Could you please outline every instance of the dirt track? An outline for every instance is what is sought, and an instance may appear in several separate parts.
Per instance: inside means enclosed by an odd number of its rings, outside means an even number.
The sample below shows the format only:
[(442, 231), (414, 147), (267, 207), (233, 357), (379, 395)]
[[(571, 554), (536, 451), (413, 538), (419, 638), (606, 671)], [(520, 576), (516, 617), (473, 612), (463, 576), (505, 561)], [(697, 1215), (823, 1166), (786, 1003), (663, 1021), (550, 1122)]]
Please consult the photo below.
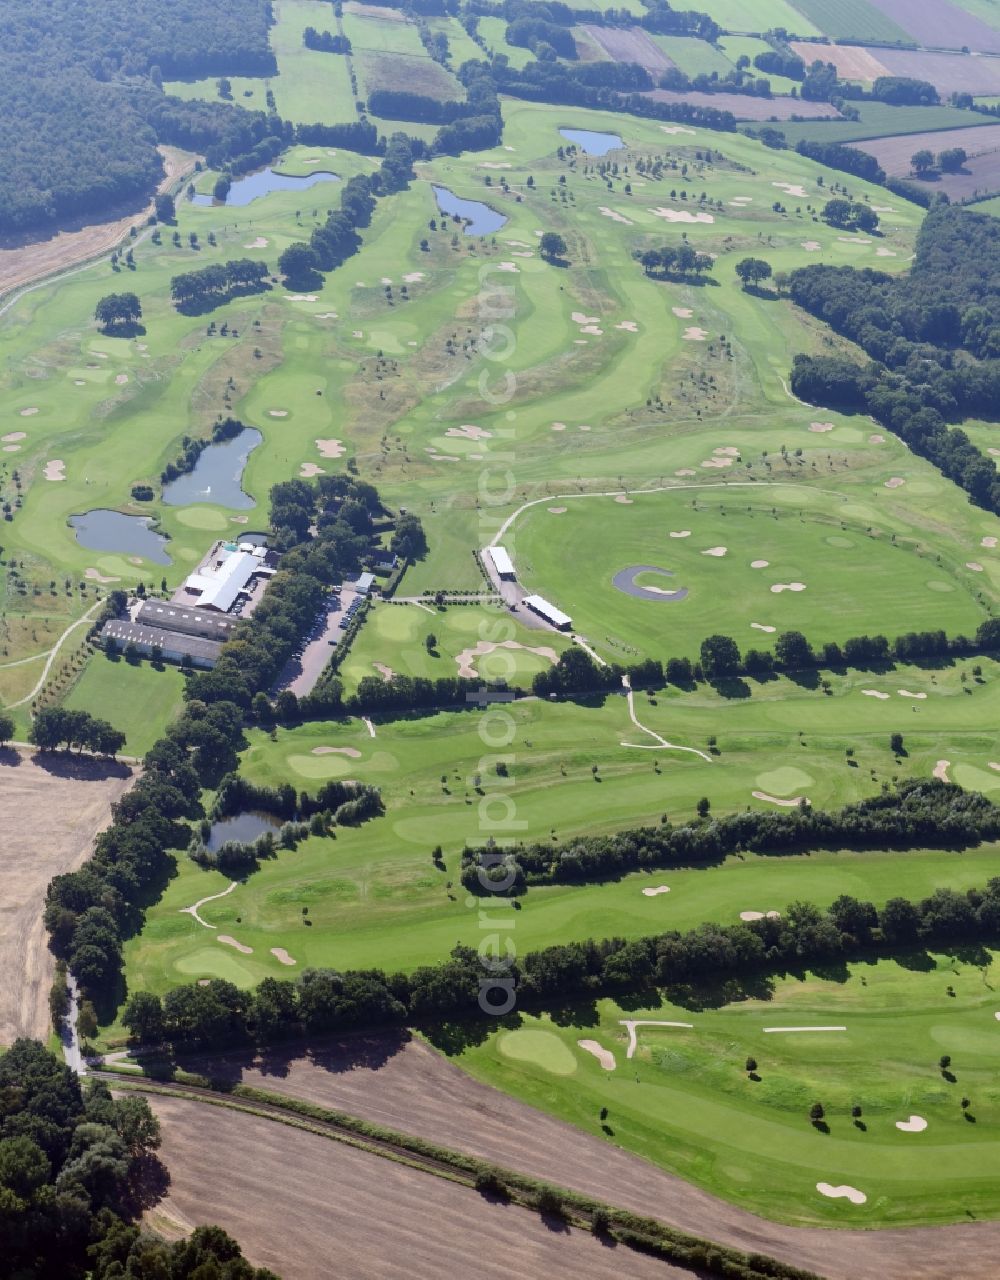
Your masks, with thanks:
[(54, 966), (42, 920), (46, 887), (53, 876), (76, 868), (89, 856), (94, 836), (109, 823), (111, 805), (130, 786), (133, 776), (127, 766), (55, 755), (38, 764), (32, 757), (7, 748), (0, 751), (0, 819), (5, 835), (0, 851), (0, 972), (5, 976), (0, 993), (0, 1047), (23, 1035), (46, 1040), (50, 1030), (48, 998)]
[(289, 1058), (279, 1053), (246, 1068), (216, 1062), (213, 1073), (333, 1107), (607, 1200), (708, 1239), (749, 1251), (761, 1251), (834, 1280), (938, 1280), (959, 1273), (964, 1280), (995, 1280), (1000, 1249), (1000, 1223), (977, 1223), (947, 1227), (857, 1232), (790, 1227), (766, 1221), (718, 1199), (597, 1138), (588, 1135), (471, 1079), (420, 1041), (386, 1037), (351, 1041), (305, 1057)]
[(474, 1275), (488, 1280), (534, 1280), (541, 1276), (572, 1276), (577, 1280), (601, 1280), (614, 1273), (639, 1280), (672, 1280), (690, 1273), (622, 1248), (609, 1247), (587, 1233), (545, 1222), (531, 1211), (486, 1200), (470, 1189), (281, 1123), (177, 1098), (149, 1097), (163, 1124), (163, 1144), (159, 1154), (170, 1174), (169, 1194), (146, 1216), (149, 1225), (172, 1239), (206, 1221), (221, 1225), (239, 1240), (247, 1256), (257, 1265), (268, 1265), (286, 1280), (314, 1280), (335, 1275), (340, 1280), (372, 1280)]
[[(26, 285), (69, 269), (115, 248), (124, 238), (132, 226), (141, 226), (154, 208), (151, 200), (147, 206), (129, 214), (107, 221), (83, 226), (78, 229), (56, 231), (44, 239), (14, 247), (0, 248), (0, 297)], [(167, 191), (193, 167), (195, 156), (172, 147), (159, 147), (164, 160), (165, 175), (157, 191)]]

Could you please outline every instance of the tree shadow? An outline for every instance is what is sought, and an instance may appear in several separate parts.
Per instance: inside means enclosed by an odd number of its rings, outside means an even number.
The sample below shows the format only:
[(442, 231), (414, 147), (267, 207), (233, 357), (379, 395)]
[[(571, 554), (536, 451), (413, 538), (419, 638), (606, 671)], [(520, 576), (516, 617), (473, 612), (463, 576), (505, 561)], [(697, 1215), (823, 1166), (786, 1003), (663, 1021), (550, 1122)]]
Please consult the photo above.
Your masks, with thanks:
[(718, 982), (690, 983), (667, 987), (664, 993), (668, 1002), (694, 1012), (702, 1012), (749, 1000), (770, 1001), (773, 997), (775, 982), (773, 976), (757, 975), (744, 975)]
[(21, 763), (21, 756), (17, 749), (7, 745), (0, 747), (0, 766), (13, 767), (18, 767)]
[(153, 1152), (146, 1152), (133, 1161), (130, 1169), (128, 1182), (122, 1197), (122, 1207), (128, 1218), (137, 1218), (160, 1202), (168, 1192), (171, 1182), (170, 1173), (162, 1161)]
[(732, 676), (712, 679), (709, 683), (716, 693), (721, 697), (727, 699), (744, 699), (752, 697), (752, 688), (742, 677)]
[(590, 1027), (599, 1025), (600, 1018), (595, 1001), (584, 1001), (577, 1003), (569, 1003), (548, 1009), (549, 1016), (555, 1025), (563, 1027), (571, 1027), (575, 1026)]
[(457, 1056), (467, 1049), (485, 1043), (497, 1028), (516, 1029), (523, 1025), (520, 1013), (514, 1012), (496, 1018), (465, 1021), (456, 1020), (436, 1022), (422, 1028), (424, 1035), (433, 1046), (449, 1057)]
[(112, 778), (124, 779), (132, 776), (133, 771), (131, 767), (115, 759), (107, 757), (95, 757), (68, 752), (46, 752), (38, 751), (32, 757), (32, 762), (39, 767), (56, 777), (73, 779), (79, 781), (106, 781)]
[(916, 972), (929, 972), (936, 968), (936, 962), (929, 952), (924, 949), (913, 949), (915, 950), (897, 952), (893, 958), (902, 968)]
[(114, 324), (109, 324), (101, 327), (100, 332), (105, 336), (116, 338), (135, 338), (143, 336), (147, 333), (146, 327), (138, 322), (122, 322)]

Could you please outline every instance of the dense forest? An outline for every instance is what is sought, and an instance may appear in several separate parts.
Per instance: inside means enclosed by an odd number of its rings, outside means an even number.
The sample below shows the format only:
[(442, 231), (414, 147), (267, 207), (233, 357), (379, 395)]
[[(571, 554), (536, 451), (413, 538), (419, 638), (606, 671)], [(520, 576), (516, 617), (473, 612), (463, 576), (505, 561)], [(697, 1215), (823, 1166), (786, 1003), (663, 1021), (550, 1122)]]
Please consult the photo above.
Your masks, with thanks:
[[(266, 74), (275, 70), (267, 32), (272, 19), (270, 0), (230, 0), (224, 5), (174, 0), (167, 6), (155, 0), (5, 0), (0, 55), (0, 235), (21, 232), (67, 217), (89, 214), (146, 197), (163, 173), (155, 142), (181, 140), (160, 134), (146, 109), (150, 97), (129, 91), (139, 79), (162, 105), (168, 102), (158, 87), (162, 78), (181, 75)], [(179, 103), (173, 115), (188, 110)]]
[(996, 419), (1000, 402), (1000, 223), (991, 217), (942, 204), (933, 207), (920, 228), (912, 270), (903, 277), (874, 270), (816, 264), (792, 272), (790, 294), (795, 302), (862, 347), (873, 360), (867, 367), (846, 359), (796, 357), (792, 378), (792, 391), (808, 400), (868, 411), (964, 488), (978, 505), (1000, 513), (1000, 482), (994, 462), (982, 454), (962, 431), (946, 425), (970, 415)]
[(133, 1094), (114, 1100), (106, 1085), (95, 1080), (82, 1081), (37, 1042), (21, 1038), (0, 1059), (0, 1274), (6, 1277), (58, 1277), (62, 1280), (113, 1280), (126, 1276), (139, 1280), (277, 1280), (271, 1272), (247, 1264), (235, 1242), (217, 1227), (199, 1227), (185, 1241), (170, 1245), (142, 1233), (132, 1222), (142, 1210), (144, 1191), (165, 1185), (167, 1175), (154, 1154), (160, 1143), (160, 1125), (145, 1099)]

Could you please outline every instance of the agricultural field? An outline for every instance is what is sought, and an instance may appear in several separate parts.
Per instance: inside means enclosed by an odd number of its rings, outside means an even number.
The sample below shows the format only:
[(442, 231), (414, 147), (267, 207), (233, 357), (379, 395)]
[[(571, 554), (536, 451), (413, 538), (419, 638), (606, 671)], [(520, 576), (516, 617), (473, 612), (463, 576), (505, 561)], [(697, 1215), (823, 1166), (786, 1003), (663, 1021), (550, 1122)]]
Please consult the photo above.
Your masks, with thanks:
[(943, 99), (954, 92), (967, 92), (974, 95), (1000, 93), (1000, 61), (991, 57), (972, 57), (961, 53), (918, 51), (895, 49), (876, 49), (870, 52), (887, 68), (885, 74), (896, 76), (909, 76), (928, 81), (934, 84)]
[(983, 53), (1000, 53), (1000, 30), (998, 26), (1000, 12), (991, 0), (957, 0), (953, 3), (948, 0), (936, 0), (935, 4), (913, 5), (904, 0), (870, 0), (871, 5), (890, 21), (905, 29), (916, 43), (934, 49), (967, 49)]
[[(615, 28), (582, 24), (581, 28), (590, 41), (599, 48), (609, 60), (624, 62), (634, 62), (644, 67), (654, 76), (676, 64), (662, 43), (662, 38), (655, 38), (639, 27)], [(693, 41), (690, 43), (699, 45), (705, 42)]]
[(532, 52), (525, 48), (509, 45), (504, 37), (508, 23), (502, 18), (484, 16), (480, 18), (478, 28), (488, 47), (493, 54), (503, 53), (514, 68), (521, 68), (535, 58)]
[(849, 39), (861, 42), (914, 44), (911, 33), (897, 21), (896, 6), (883, 0), (794, 0), (795, 8), (813, 23), (820, 32), (833, 40)]
[(682, 92), (657, 89), (645, 92), (647, 96), (659, 102), (684, 103), (730, 111), (739, 120), (766, 121), (780, 121), (792, 119), (818, 119), (835, 118), (840, 115), (830, 104), (778, 96), (770, 98), (761, 98), (743, 94), (720, 92), (711, 94), (694, 91)]
[(792, 49), (808, 64), (817, 59), (835, 65), (839, 78), (869, 84), (879, 77), (890, 74), (884, 63), (880, 61), (881, 50), (868, 50), (861, 46), (814, 43), (794, 40), (790, 42)]
[(798, 82), (790, 78), (770, 73), (761, 72), (753, 66), (753, 60), (757, 55), (771, 51), (771, 47), (761, 38), (750, 36), (723, 35), (719, 38), (718, 45), (729, 62), (735, 66), (741, 55), (750, 58), (752, 74), (766, 77), (770, 82), (773, 94), (790, 94), (793, 88), (798, 92)]
[[(575, 1020), (519, 1016), (517, 1027), (496, 1031), (485, 1043), (466, 1049), (460, 1060), (474, 1075), (619, 1147), (623, 1147), (748, 1210), (787, 1222), (863, 1227), (940, 1223), (989, 1215), (1000, 1164), (993, 1066), (996, 1048), (996, 953), (929, 955), (842, 965), (832, 973), (808, 973), (774, 979), (765, 988), (669, 999), (647, 1008), (601, 1000)], [(817, 1183), (845, 1185), (867, 1197), (863, 1204), (824, 1198)], [(809, 1106), (820, 1098), (827, 1114), (821, 1127), (809, 1124)], [(940, 1055), (951, 1052), (952, 1070), (940, 1070)], [(748, 1057), (757, 1062), (753, 1077), (744, 1069)], [(853, 1105), (861, 1106), (860, 1124), (850, 1117)]]
[(877, 138), (886, 139), (924, 133), (990, 128), (993, 123), (992, 118), (949, 106), (919, 107), (895, 107), (875, 102), (856, 103), (860, 120), (812, 121), (782, 123), (781, 130), (791, 147), (801, 140), (845, 143)]
[(858, 142), (859, 148), (874, 156), (889, 174), (907, 176), (911, 174), (911, 157), (918, 150), (929, 149), (936, 155), (942, 150), (954, 146), (962, 147), (969, 157), (959, 172), (936, 175), (929, 189), (945, 191), (950, 199), (960, 201), (1000, 191), (1000, 125), (994, 124), (986, 127), (911, 135), (906, 137), (872, 139)]
[(721, 78), (734, 70), (734, 65), (724, 53), (706, 41), (687, 37), (676, 37), (657, 35), (652, 37), (658, 46), (676, 67), (689, 76), (718, 74)]
[(822, 36), (823, 32), (813, 24), (798, 5), (790, 3), (786, 0), (702, 0), (704, 11), (726, 31), (739, 34), (751, 34), (760, 35), (769, 30), (782, 28), (791, 34), (806, 37)]

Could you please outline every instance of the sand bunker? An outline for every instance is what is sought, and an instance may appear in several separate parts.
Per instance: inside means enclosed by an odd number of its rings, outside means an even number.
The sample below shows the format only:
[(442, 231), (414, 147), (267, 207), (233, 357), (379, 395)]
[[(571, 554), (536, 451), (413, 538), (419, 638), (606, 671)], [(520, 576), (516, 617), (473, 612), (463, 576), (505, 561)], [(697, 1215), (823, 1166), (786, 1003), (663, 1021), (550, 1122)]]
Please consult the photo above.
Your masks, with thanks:
[(9, 443), (22, 440), (26, 438), (26, 433), (22, 431), (16, 431), (4, 435), (0, 438), (5, 443)]
[(40, 410), (36, 407), (28, 407), (21, 410), (19, 416), (24, 417), (28, 417), (36, 415)]
[(607, 207), (601, 206), (598, 211), (604, 216), (624, 225), (633, 225), (632, 220), (612, 209)]
[(724, 546), (719, 546), (703, 550), (701, 554), (718, 558), (724, 557), (727, 553), (727, 548)]
[(899, 696), (907, 697), (919, 700), (925, 700), (928, 696), (926, 692), (913, 692), (903, 689), (897, 691)]
[(938, 760), (931, 774), (935, 779), (950, 782), (948, 775), (948, 770), (951, 764), (950, 760)]
[(352, 758), (361, 758), (361, 752), (357, 749), (353, 747), (337, 747), (322, 745), (313, 748), (311, 754), (319, 756), (333, 754), (340, 754)]
[(643, 896), (649, 897), (653, 897), (670, 892), (670, 887), (663, 885), (653, 887), (647, 887), (642, 889)]
[(62, 481), (66, 479), (65, 470), (65, 464), (63, 460), (56, 459), (49, 462), (45, 465), (44, 472), (44, 478), (49, 481)]
[(880, 444), (885, 442), (885, 437), (881, 434), (875, 433), (868, 436), (869, 443), (876, 444)]
[(557, 432), (566, 431), (566, 424), (562, 422), (553, 422), (551, 425), (551, 429)]
[(288, 295), (285, 295), (286, 300), (296, 302), (305, 301), (310, 302), (314, 302), (318, 300), (318, 296), (314, 294), (292, 294)]
[(806, 585), (800, 582), (793, 582), (787, 584), (781, 583), (773, 584), (770, 589), (772, 593), (781, 593), (785, 591), (800, 592), (806, 590)]
[(695, 213), (685, 210), (675, 210), (660, 207), (652, 209), (653, 214), (671, 223), (712, 224), (715, 220), (714, 216), (702, 211)]
[(683, 468), (675, 471), (675, 476), (682, 477), (689, 477), (698, 474), (695, 470), (687, 468)]
[(590, 432), (592, 428), (590, 425), (585, 424), (581, 424), (576, 428), (582, 432)]
[(571, 319), (575, 324), (582, 325), (593, 325), (599, 322), (600, 317), (594, 316), (590, 316), (578, 311), (571, 312)]
[[(994, 536), (986, 536), (981, 539), (981, 546), (985, 548), (995, 548), (998, 544), (998, 538)], [(4, 437), (5, 440), (13, 437)]]
[(885, 482), (884, 487), (891, 489), (894, 489), (900, 487), (906, 483), (904, 478), (895, 476), (894, 476)]
[(493, 433), (488, 430), (482, 428), (474, 425), (463, 425), (459, 427), (451, 427), (447, 429), (445, 433), (447, 437), (466, 438), (475, 441), (487, 439), (491, 438)]
[(732, 198), (732, 200), (728, 203), (735, 205), (744, 205), (753, 202), (753, 197), (747, 196), (737, 196)]
[(554, 507), (549, 507), (548, 512), (552, 514), (562, 514), (566, 512), (567, 508), (563, 506), (558, 506)]
[(681, 307), (672, 307), (671, 310), (674, 315), (679, 318), (691, 318), (693, 315), (693, 311), (691, 308)]
[(285, 418), (289, 415), (287, 410), (272, 409), (268, 410), (268, 415), (273, 418)]
[(888, 213), (895, 212), (894, 208), (890, 206), (876, 205), (872, 204), (873, 211), (881, 213)]
[(391, 278), (386, 276), (382, 276), (380, 281), (383, 286), (387, 285), (391, 285), (393, 282)]
[(807, 198), (807, 193), (802, 185), (778, 181), (774, 181), (770, 184), (776, 188), (783, 191), (788, 195), (798, 198)]
[(371, 664), (385, 681), (390, 681), (394, 678), (395, 674), (394, 670), (386, 664), (376, 661)]
[(881, 246), (876, 249), (876, 256), (883, 257), (892, 257), (897, 256), (896, 251)]
[(503, 261), (497, 265), (497, 270), (499, 271), (511, 273), (519, 273), (519, 269), (515, 262), (508, 261)]
[(425, 277), (425, 273), (421, 271), (416, 271), (403, 275), (403, 281), (408, 284), (422, 281)]
[(816, 1184), (817, 1189), (821, 1194), (830, 1198), (847, 1198), (852, 1204), (860, 1205), (866, 1203), (867, 1195), (857, 1189), (847, 1184), (833, 1185), (826, 1182), (820, 1182)]
[(811, 422), (809, 428), (810, 432), (821, 433), (832, 431), (834, 428), (835, 424), (831, 422)]
[(253, 948), (241, 943), (229, 935), (218, 935), (217, 941), (234, 948), (243, 954), (253, 954)]
[(517, 650), (528, 652), (545, 659), (554, 664), (558, 661), (558, 654), (549, 646), (531, 647), (516, 641), (511, 640), (502, 642), (479, 641), (474, 647), (464, 650), (456, 656), (459, 677), (470, 679), (478, 678), (474, 663), (476, 659), (487, 655), (498, 649)]
[(927, 1127), (927, 1120), (918, 1115), (910, 1115), (907, 1121), (895, 1121), (895, 1127), (903, 1132), (914, 1133), (923, 1132)]
[(861, 691), (863, 695), (875, 698), (881, 700), (888, 700), (890, 696), (888, 693), (871, 689), (863, 689)]
[(638, 332), (638, 324), (634, 321), (625, 320), (615, 325), (615, 329), (636, 333)]
[(666, 134), (670, 135), (687, 134), (692, 136), (696, 136), (696, 131), (687, 127), (680, 125), (674, 125), (670, 126), (664, 125), (660, 125), (661, 130)]
[(620, 504), (632, 504), (634, 500), (624, 495), (616, 495), (614, 501)]
[(693, 1029), (693, 1024), (683, 1022), (639, 1019), (641, 1020), (620, 1020), (621, 1025), (625, 1026), (629, 1035), (629, 1042), (626, 1055), (628, 1060), (633, 1057), (637, 1047), (636, 1032), (637, 1027), (649, 1026), (688, 1029)]
[(603, 331), (600, 327), (593, 325), (586, 325), (581, 328), (580, 332), (598, 336), (602, 335)]
[(686, 530), (674, 531), (670, 531), (668, 537), (676, 539), (691, 537), (691, 530), (685, 529)]
[(740, 449), (735, 446), (721, 446), (713, 449), (713, 454), (721, 456), (727, 456), (737, 458), (740, 456)]
[(338, 313), (334, 311), (328, 311), (316, 314), (315, 318), (324, 319), (333, 319), (338, 317)]
[(604, 1048), (596, 1041), (588, 1039), (577, 1040), (578, 1047), (596, 1058), (603, 1070), (616, 1070), (616, 1060), (613, 1052)]
[(260, 249), (268, 247), (269, 242), (267, 238), (262, 236), (258, 236), (251, 242), (244, 245), (244, 248), (249, 249)]
[(299, 474), (301, 478), (308, 479), (325, 473), (325, 469), (314, 463), (310, 462), (305, 462), (300, 465), (300, 470)]
[(762, 791), (755, 790), (751, 792), (754, 798), (786, 808), (798, 807), (804, 799), (808, 804), (808, 797), (799, 796), (788, 798), (779, 798)]
[(115, 381), (116, 385), (126, 385), (129, 381), (129, 376), (125, 373), (116, 374)]
[(80, 386), (85, 386), (87, 381), (80, 379), (74, 379), (74, 385), (79, 387)]
[(705, 341), (708, 336), (708, 332), (702, 328), (695, 326), (686, 327), (683, 334), (683, 339), (687, 341)]
[(777, 629), (774, 625), (762, 624), (755, 622), (751, 622), (750, 625), (752, 629), (756, 629), (762, 632), (769, 633), (774, 633)]
[(346, 451), (346, 446), (338, 439), (316, 439), (315, 443), (321, 457), (328, 458), (336, 458), (343, 455)]
[(966, 562), (965, 567), (975, 572), (983, 572), (984, 568), (982, 564), (978, 562)]
[(710, 469), (723, 469), (733, 466), (734, 459), (725, 456), (724, 458), (712, 458), (701, 462), (700, 467)]
[(96, 568), (88, 567), (85, 571), (84, 576), (86, 579), (98, 582), (100, 584), (107, 584), (119, 581), (120, 579), (116, 577), (102, 575)]
[(279, 947), (271, 948), (271, 953), (282, 965), (293, 966), (298, 962), (283, 948)]
[(752, 910), (748, 910), (740, 912), (740, 919), (745, 922), (750, 922), (765, 919), (780, 919), (780, 912), (776, 911), (771, 911), (763, 912)]
[(809, 252), (821, 250), (821, 243), (814, 240), (810, 240), (802, 243), (802, 248)]
[(759, 559), (751, 561), (750, 567), (754, 569), (759, 569), (769, 567), (769, 562), (765, 560)]
[(510, 169), (513, 165), (509, 162), (480, 162), (479, 167), (487, 169), (492, 169), (496, 170), (501, 169)]
[(529, 259), (534, 257), (534, 253), (530, 251), (515, 251), (511, 256), (524, 259)]

